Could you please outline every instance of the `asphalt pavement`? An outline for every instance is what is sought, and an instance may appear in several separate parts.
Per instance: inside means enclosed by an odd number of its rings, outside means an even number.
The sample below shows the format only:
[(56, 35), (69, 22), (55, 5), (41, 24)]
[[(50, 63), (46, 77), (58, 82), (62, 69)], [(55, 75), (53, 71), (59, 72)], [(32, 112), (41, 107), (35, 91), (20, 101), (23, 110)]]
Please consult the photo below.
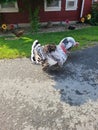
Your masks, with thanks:
[(8, 60), (6, 59), (0, 60), (0, 130), (98, 130), (98, 46), (94, 46), (89, 48), (78, 51), (72, 52), (64, 66), (61, 70), (57, 71), (43, 72), (40, 65), (33, 65), (29, 58), (25, 58), (13, 59)]

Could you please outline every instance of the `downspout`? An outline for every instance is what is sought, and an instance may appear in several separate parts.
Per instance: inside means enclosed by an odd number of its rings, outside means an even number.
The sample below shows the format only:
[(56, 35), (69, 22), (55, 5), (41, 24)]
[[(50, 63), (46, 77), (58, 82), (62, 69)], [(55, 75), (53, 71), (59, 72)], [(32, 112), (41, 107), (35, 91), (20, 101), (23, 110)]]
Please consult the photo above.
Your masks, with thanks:
[(85, 0), (82, 0), (82, 5), (81, 9), (80, 18), (83, 16), (84, 4)]

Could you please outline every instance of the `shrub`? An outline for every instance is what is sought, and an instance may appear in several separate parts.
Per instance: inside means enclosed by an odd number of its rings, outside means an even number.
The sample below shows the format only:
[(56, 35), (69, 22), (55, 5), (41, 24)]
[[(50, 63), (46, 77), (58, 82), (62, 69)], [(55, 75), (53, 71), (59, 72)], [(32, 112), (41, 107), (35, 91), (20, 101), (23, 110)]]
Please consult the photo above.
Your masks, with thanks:
[(92, 6), (92, 8), (91, 13), (92, 17), (90, 21), (91, 24), (94, 25), (98, 25), (98, 3), (94, 3)]
[(38, 17), (39, 12), (39, 8), (37, 8), (35, 9), (33, 14), (31, 13), (30, 17), (30, 21), (31, 27), (33, 32), (37, 32), (39, 28), (39, 15)]

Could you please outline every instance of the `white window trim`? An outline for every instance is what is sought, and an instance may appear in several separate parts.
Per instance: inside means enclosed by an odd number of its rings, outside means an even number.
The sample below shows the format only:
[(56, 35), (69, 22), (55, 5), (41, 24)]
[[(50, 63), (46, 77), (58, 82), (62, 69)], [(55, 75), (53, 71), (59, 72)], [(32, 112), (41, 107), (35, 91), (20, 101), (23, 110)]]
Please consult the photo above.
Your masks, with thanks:
[(0, 3), (0, 13), (7, 13), (14, 12), (18, 12), (19, 11), (17, 2), (14, 2), (15, 6), (16, 7), (10, 8), (2, 8)]
[[(77, 10), (77, 8), (78, 0), (66, 0), (66, 3), (65, 10), (69, 11), (73, 10)], [(66, 6), (69, 4), (67, 3), (71, 1), (74, 1), (75, 2), (75, 6), (74, 4), (73, 8), (71, 7)]]
[(44, 0), (44, 10), (47, 11), (61, 11), (61, 1), (63, 0), (59, 0), (59, 6), (57, 7), (47, 7), (47, 0)]

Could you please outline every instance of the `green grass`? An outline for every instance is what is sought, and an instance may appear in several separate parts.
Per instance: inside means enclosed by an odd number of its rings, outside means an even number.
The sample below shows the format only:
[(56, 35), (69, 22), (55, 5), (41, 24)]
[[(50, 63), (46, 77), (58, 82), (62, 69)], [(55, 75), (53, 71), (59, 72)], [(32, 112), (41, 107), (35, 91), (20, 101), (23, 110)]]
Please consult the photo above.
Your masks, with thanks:
[(5, 36), (0, 37), (0, 59), (7, 58), (11, 58), (26, 57), (30, 57), (31, 53), (31, 47), (34, 40), (38, 39), (39, 41), (42, 45), (50, 43), (53, 43), (58, 44), (62, 38), (69, 36), (74, 37), (76, 41), (79, 41), (80, 45), (77, 49), (80, 49), (94, 45), (96, 42), (98, 45), (98, 26), (94, 26), (86, 28), (77, 30), (71, 30), (63, 32), (59, 32), (45, 33), (40, 33), (34, 34), (28, 33), (27, 35), (23, 35), (20, 39), (11, 40), (7, 40), (7, 38), (9, 37)]

